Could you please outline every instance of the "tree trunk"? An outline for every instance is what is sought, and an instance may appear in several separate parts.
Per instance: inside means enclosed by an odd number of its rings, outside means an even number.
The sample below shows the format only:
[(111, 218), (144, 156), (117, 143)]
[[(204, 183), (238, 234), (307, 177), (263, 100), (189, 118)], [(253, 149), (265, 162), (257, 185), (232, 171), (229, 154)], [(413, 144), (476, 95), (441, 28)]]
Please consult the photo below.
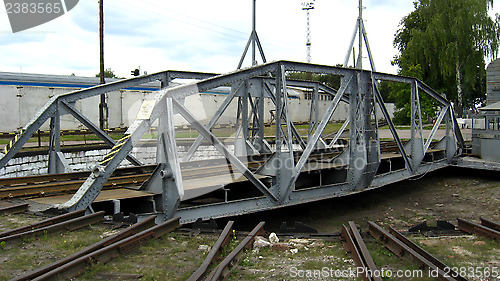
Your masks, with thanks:
[(461, 81), (461, 74), (460, 65), (457, 58), (456, 67), (456, 73), (457, 93), (457, 100), (456, 111), (459, 118), (462, 118), (463, 114), (463, 95)]

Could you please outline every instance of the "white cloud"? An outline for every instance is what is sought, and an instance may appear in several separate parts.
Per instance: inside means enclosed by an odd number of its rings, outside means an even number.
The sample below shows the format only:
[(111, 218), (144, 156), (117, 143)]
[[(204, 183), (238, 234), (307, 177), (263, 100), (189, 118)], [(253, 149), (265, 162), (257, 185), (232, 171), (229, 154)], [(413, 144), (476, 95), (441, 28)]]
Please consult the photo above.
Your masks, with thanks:
[[(206, 1), (199, 0), (171, 1), (145, 0), (141, 1), (125, 0), (105, 0), (105, 66), (113, 69), (120, 76), (130, 77), (130, 71), (139, 66), (150, 73), (169, 69), (216, 72), (227, 72), (236, 68), (251, 30), (252, 0), (228, 0)], [(94, 76), (99, 70), (98, 29), (98, 1), (80, 1), (78, 5), (66, 15), (40, 26), (15, 34), (11, 33), (6, 12), (0, 15), (0, 70), (39, 73), (71, 74)], [(284, 59), (289, 60), (305, 61), (306, 21), (305, 12), (301, 10), (301, 0), (272, 0), (268, 1), (257, 1), (257, 29), (268, 61)], [(311, 11), (312, 53), (312, 63), (335, 65), (343, 62), (358, 14), (357, 1), (317, 0), (315, 9)], [(401, 18), (413, 10), (413, 0), (365, 0), (364, 18), (377, 70), (395, 73), (397, 69), (389, 64), (396, 52), (391, 44)]]

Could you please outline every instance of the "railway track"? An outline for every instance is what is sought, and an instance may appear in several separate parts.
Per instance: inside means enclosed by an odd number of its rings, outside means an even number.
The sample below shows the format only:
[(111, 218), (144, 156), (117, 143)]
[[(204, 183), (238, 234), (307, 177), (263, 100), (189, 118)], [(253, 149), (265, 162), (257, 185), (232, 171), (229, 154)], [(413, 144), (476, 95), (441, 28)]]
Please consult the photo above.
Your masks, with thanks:
[(458, 228), (461, 230), (471, 234), (475, 234), (500, 241), (500, 224), (484, 218), (480, 218), (482, 224), (478, 224), (467, 220), (462, 219), (458, 219)]
[(452, 277), (445, 271), (447, 267), (441, 262), (436, 259), (419, 247), (412, 243), (406, 244), (409, 240), (405, 239), (401, 240), (402, 236), (398, 235), (398, 238), (373, 222), (368, 222), (369, 226), (369, 233), (380, 242), (388, 249), (400, 258), (406, 258), (407, 256), (419, 263), (422, 268), (428, 268), (436, 272), (439, 279), (451, 281), (460, 280)]
[(18, 205), (13, 205), (0, 208), (0, 215), (11, 214), (21, 213), (27, 211), (29, 207), (29, 204), (16, 204)]
[[(54, 262), (26, 273), (11, 280), (55, 280), (75, 278), (97, 263), (105, 263), (117, 257), (128, 253), (145, 244), (149, 241), (160, 237), (180, 227), (178, 218), (156, 225), (154, 215), (117, 233)], [(237, 237), (233, 227), (235, 222), (229, 221), (199, 267), (192, 274), (187, 280), (227, 280), (236, 267), (245, 256), (245, 250), (251, 246), (256, 236), (264, 234), (264, 222), (259, 223), (250, 233), (240, 236), (240, 243), (230, 248), (231, 241)], [(439, 280), (469, 280), (460, 272), (455, 271), (437, 258), (414, 243), (403, 234), (392, 227), (385, 229), (372, 222), (368, 222), (368, 233), (397, 256), (417, 263), (422, 272), (435, 272)], [(0, 243), (13, 248), (24, 238), (31, 237), (61, 235), (69, 231), (76, 231), (89, 225), (95, 225), (103, 221), (103, 213), (101, 212), (85, 216), (82, 210), (43, 220), (27, 226), (11, 229), (0, 233)], [(340, 239), (348, 255), (352, 257), (357, 267), (358, 276), (364, 280), (382, 280), (380, 273), (370, 254), (363, 240), (363, 236), (354, 222), (350, 221), (342, 227)], [(484, 235), (484, 230), (477, 231), (479, 225), (492, 231), (496, 231), (500, 228), (500, 224), (485, 218), (480, 218), (481, 224), (459, 219), (458, 234), (466, 232), (480, 235)], [(320, 236), (316, 236), (313, 240), (322, 240)], [(490, 235), (484, 236), (491, 238), (498, 239)], [(379, 264), (381, 268), (388, 264)]]
[[(79, 172), (60, 174), (10, 178), (0, 178), (0, 199), (17, 198), (29, 198), (76, 192), (89, 176), (91, 172), (85, 172)], [(149, 179), (157, 165), (146, 165), (138, 167), (127, 167), (117, 169), (103, 187), (103, 190), (106, 190), (130, 187), (136, 189)], [(183, 180), (188, 180), (220, 175), (226, 173), (237, 173), (238, 171), (229, 165), (225, 159), (212, 159), (210, 160), (204, 160), (185, 162), (181, 163), (181, 167)], [(245, 157), (239, 158), (252, 171), (256, 171), (272, 154), (262, 154)], [(342, 149), (333, 149), (321, 150), (311, 155), (309, 162), (331, 159), (341, 153)], [(397, 145), (391, 142), (381, 142), (381, 153), (389, 153), (398, 151)], [(295, 153), (296, 161), (300, 157), (300, 153)]]
[[(54, 194), (76, 191), (83, 184), (90, 174), (90, 172), (78, 172), (71, 173), (12, 178), (0, 178), (0, 198), (39, 197)], [(148, 179), (156, 167), (156, 165), (145, 165), (147, 166), (118, 168), (103, 187), (104, 190), (115, 189), (125, 187), (138, 187)], [(184, 180), (194, 179), (218, 175), (228, 172), (238, 172), (229, 166), (224, 159), (216, 159), (214, 160), (202, 160), (182, 163), (181, 167)], [(242, 157), (241, 159), (250, 169), (255, 171), (261, 165), (270, 157), (270, 154), (259, 155), (251, 156), (252, 161)], [(335, 156), (338, 152), (336, 151), (312, 155), (314, 156), (310, 159), (318, 159)]]
[(226, 256), (223, 259), (216, 267), (209, 272), (209, 265), (216, 264), (218, 259), (221, 259), (220, 255), (225, 247), (227, 247), (233, 234), (232, 228), (234, 221), (229, 221), (216, 242), (201, 265), (187, 280), (192, 281), (207, 280), (205, 281), (227, 280), (231, 274), (231, 270), (240, 263), (244, 256), (244, 250), (250, 248), (256, 236), (263, 233), (265, 223), (261, 222)]
[[(466, 281), (469, 276), (465, 276), (467, 273), (473, 276), (478, 272), (470, 272), (470, 268), (464, 273), (463, 268), (452, 268), (413, 242), (390, 225), (387, 230), (373, 222), (368, 222), (369, 228), (368, 233), (398, 257), (402, 258), (406, 258), (419, 264), (420, 269), (428, 268), (427, 272), (440, 280), (449, 280)], [(347, 226), (343, 225), (341, 236), (341, 240), (347, 253), (351, 255), (357, 267), (361, 269), (358, 276), (365, 280), (382, 280), (380, 274), (372, 274), (378, 270), (354, 222), (349, 222)], [(461, 219), (458, 219), (458, 224), (457, 229), (464, 232), (498, 240), (499, 236), (500, 224), (491, 220), (484, 218), (480, 218), (481, 224), (476, 223)]]
[(9, 244), (22, 239), (27, 238), (38, 237), (49, 234), (54, 234), (63, 232), (68, 231), (73, 231), (90, 225), (99, 223), (104, 221), (104, 210), (96, 213), (82, 216), (77, 216), (84, 213), (73, 213), (74, 216), (68, 216), (64, 217), (54, 218), (55, 220), (59, 220), (60, 222), (50, 225), (44, 227), (40, 224), (36, 225), (28, 226), (28, 229), (21, 231), (17, 229), (15, 234), (4, 233), (0, 233), (0, 243)]
[[(117, 257), (128, 253), (147, 243), (152, 240), (160, 237), (180, 227), (179, 218), (172, 219), (158, 225), (155, 222), (155, 216), (151, 216), (119, 232), (55, 262), (24, 274), (11, 280), (17, 281), (26, 280), (64, 280), (74, 278), (81, 274), (97, 263), (105, 263)], [(104, 221), (104, 212), (99, 212), (85, 216), (80, 210), (72, 213), (59, 216), (49, 219), (24, 227), (6, 231), (0, 234), (0, 243), (5, 247), (15, 247), (17, 241), (24, 238), (43, 235), (52, 235), (63, 232), (72, 231)], [(56, 223), (46, 227), (41, 226), (52, 223)]]
[(343, 225), (341, 234), (342, 236), (341, 240), (348, 254), (350, 254), (358, 267), (366, 269), (364, 274), (361, 275), (361, 278), (366, 281), (382, 281), (381, 276), (378, 276), (367, 274), (369, 272), (376, 272), (378, 271), (376, 266), (354, 222), (350, 221), (347, 226)]

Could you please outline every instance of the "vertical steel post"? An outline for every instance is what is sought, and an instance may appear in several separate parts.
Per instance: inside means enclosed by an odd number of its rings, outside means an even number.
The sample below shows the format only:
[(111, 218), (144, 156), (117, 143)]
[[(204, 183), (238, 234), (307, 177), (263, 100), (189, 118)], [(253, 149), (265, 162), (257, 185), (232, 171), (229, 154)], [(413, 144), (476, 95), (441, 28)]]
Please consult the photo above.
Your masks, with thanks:
[(50, 122), (49, 150), (48, 173), (51, 174), (58, 174), (65, 173), (66, 169), (70, 169), (68, 164), (61, 150), (60, 120), (61, 109), (58, 103), (55, 114), (51, 117)]
[(261, 57), (264, 63), (266, 63), (266, 60), (263, 49), (256, 31), (256, 0), (253, 0), (252, 26), (252, 31), (246, 45), (237, 68), (237, 69), (241, 69), (242, 65), (247, 53), (250, 46), (251, 44), (252, 50), (252, 66), (253, 66), (257, 65), (256, 56), (256, 48), (258, 47)]
[(362, 13), (363, 11), (362, 0), (359, 0), (359, 8), (358, 27), (359, 25), (358, 32), (359, 47), (358, 56), (358, 60), (356, 65), (355, 68), (360, 69), (364, 68), (363, 67), (362, 62), (362, 58), (363, 38), (363, 34), (362, 30), (363, 26), (363, 20)]
[(157, 163), (162, 165), (162, 170), (159, 175), (162, 179), (162, 198), (164, 215), (164, 219), (167, 220), (173, 218), (184, 194), (183, 184), (179, 158), (175, 138), (175, 133), (173, 115), (173, 107), (172, 98), (166, 98), (165, 102), (166, 110), (159, 118), (157, 155)]
[(372, 124), (372, 116), (374, 100), (373, 89), (369, 72), (359, 71), (355, 76), (355, 84), (351, 84), (350, 91), (350, 113), (349, 168), (348, 172), (350, 185), (352, 190), (361, 190), (368, 187), (374, 177), (380, 161), (379, 149), (375, 125), (377, 124)]
[(315, 83), (310, 101), (311, 102), (310, 107), (310, 116), (309, 123), (308, 136), (308, 140), (314, 132), (318, 124), (319, 120), (319, 85)]
[(256, 56), (256, 14), (256, 0), (253, 0), (253, 4), (252, 23), (252, 34), (251, 36), (253, 37), (252, 44), (252, 66), (253, 66), (257, 65)]
[(57, 153), (61, 151), (60, 148), (60, 121), (59, 108), (53, 117), (50, 118), (50, 125), (49, 148), (49, 153), (48, 174), (56, 174), (61, 173)]

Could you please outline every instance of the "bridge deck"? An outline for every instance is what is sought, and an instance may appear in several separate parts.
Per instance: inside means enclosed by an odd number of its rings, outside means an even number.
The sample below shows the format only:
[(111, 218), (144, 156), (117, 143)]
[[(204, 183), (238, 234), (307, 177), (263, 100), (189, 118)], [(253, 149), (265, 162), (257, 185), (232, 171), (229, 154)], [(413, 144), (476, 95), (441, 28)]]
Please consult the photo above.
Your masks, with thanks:
[[(219, 165), (212, 167), (203, 167), (183, 169), (183, 178), (188, 177), (183, 182), (185, 193), (183, 201), (193, 199), (223, 188), (229, 184), (247, 182), (249, 181), (240, 173), (235, 171), (228, 165)], [(101, 202), (113, 200), (150, 197), (155, 193), (133, 190), (138, 188), (134, 185), (133, 189), (123, 188), (108, 190), (103, 190), (94, 202)], [(303, 173), (307, 172), (334, 169), (346, 166), (338, 163), (320, 162), (307, 162), (303, 170)], [(38, 203), (51, 205), (62, 204), (69, 200), (73, 194), (62, 195), (30, 199)], [(390, 159), (401, 158), (401, 154), (397, 153), (381, 153), (381, 160)], [(208, 169), (211, 171), (216, 171), (221, 174), (215, 175), (206, 175)], [(444, 150), (433, 149), (429, 149), (428, 153), (440, 152)], [(269, 176), (258, 175), (258, 178), (263, 179)]]

